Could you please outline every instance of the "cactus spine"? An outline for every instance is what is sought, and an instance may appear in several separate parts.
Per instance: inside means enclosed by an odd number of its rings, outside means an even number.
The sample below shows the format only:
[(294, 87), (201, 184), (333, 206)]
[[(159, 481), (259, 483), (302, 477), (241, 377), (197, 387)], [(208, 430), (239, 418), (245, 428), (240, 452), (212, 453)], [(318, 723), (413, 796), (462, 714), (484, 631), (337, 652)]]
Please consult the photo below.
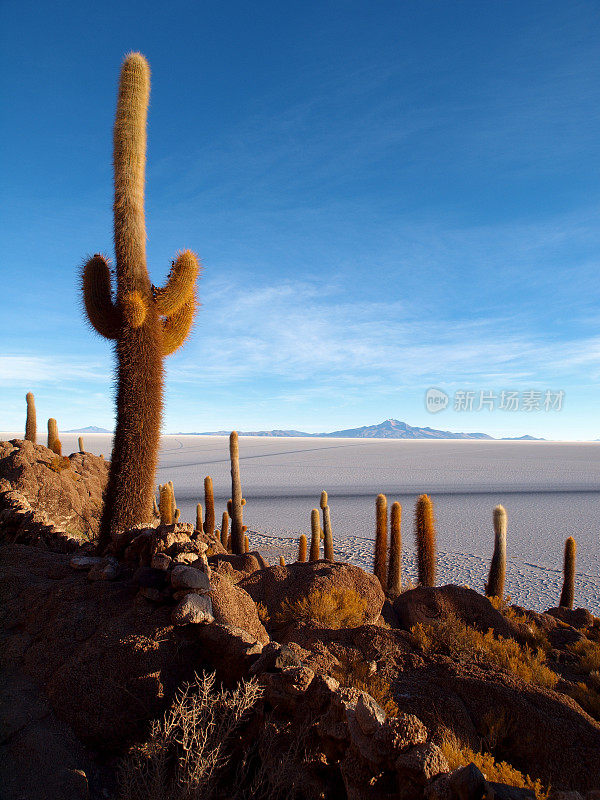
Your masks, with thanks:
[(485, 587), (485, 592), (488, 597), (498, 597), (502, 599), (504, 595), (505, 578), (506, 574), (507, 540), (507, 516), (505, 508), (500, 504), (494, 508), (493, 515), (493, 522), (495, 538), (493, 555), (490, 567), (487, 583)]
[(324, 551), (324, 558), (330, 561), (334, 561), (333, 536), (330, 515), (330, 510), (328, 504), (328, 496), (326, 491), (322, 491), (320, 505), (323, 513)]
[(34, 393), (28, 392), (26, 396), (27, 410), (25, 432), (25, 439), (35, 444), (37, 439), (37, 433), (36, 414)]
[(204, 532), (212, 537), (214, 535), (215, 523), (215, 519), (214, 498), (212, 478), (210, 476), (206, 476), (204, 480), (205, 504), (205, 511)]
[(61, 455), (61, 445), (58, 434), (58, 428), (56, 419), (50, 417), (47, 424), (48, 430), (47, 447), (58, 455)]
[(232, 553), (239, 554), (244, 552), (243, 547), (244, 543), (243, 536), (243, 506), (239, 464), (239, 444), (237, 431), (232, 431), (230, 435), (230, 450), (232, 486), (231, 523)]
[(146, 148), (146, 124), (150, 85), (150, 70), (146, 60), (140, 53), (131, 53), (125, 59), (121, 71), (114, 131), (114, 237), (116, 261), (116, 296), (113, 295), (108, 261), (97, 254), (85, 264), (82, 276), (82, 288), (88, 319), (99, 334), (116, 342), (117, 368), (117, 419), (110, 470), (100, 526), (100, 545), (109, 544), (112, 535), (149, 519), (152, 507), (153, 485), (159, 443), (163, 388), (163, 359), (183, 344), (190, 330), (197, 306), (195, 288), (199, 268), (196, 256), (189, 251), (181, 252), (173, 264), (165, 287), (158, 289), (151, 284), (146, 265), (144, 199)]
[(401, 526), (401, 506), (399, 502), (394, 502), (391, 507), (390, 522), (390, 547), (388, 577), (388, 594), (393, 598), (397, 597), (401, 592), (402, 588), (402, 549)]
[(221, 525), (220, 538), (222, 546), (227, 550), (228, 549), (229, 529), (229, 514), (225, 511), (222, 515), (222, 521)]
[(79, 452), (81, 453), (85, 453), (84, 442), (83, 437), (79, 436), (81, 437), (78, 437), (78, 442)]
[(299, 541), (299, 545), (298, 562), (302, 562), (302, 563), (306, 562), (307, 558), (307, 539), (305, 535), (301, 534)]
[(571, 609), (573, 609), (574, 599), (576, 564), (576, 556), (577, 546), (574, 537), (568, 537), (565, 543), (563, 573), (563, 585), (559, 605)]
[(415, 513), (415, 520), (417, 547), (418, 577), (421, 586), (434, 587), (436, 580), (436, 535), (432, 500), (428, 495), (424, 494), (418, 498)]
[(320, 526), (319, 509), (312, 509), (311, 514), (311, 538), (310, 555), (309, 560), (312, 562), (318, 561), (320, 557)]
[(202, 532), (203, 528), (203, 511), (202, 506), (199, 502), (196, 507), (196, 519), (195, 532)]
[(376, 499), (376, 531), (374, 561), (374, 573), (379, 580), (384, 591), (387, 586), (387, 499), (384, 494), (379, 494)]

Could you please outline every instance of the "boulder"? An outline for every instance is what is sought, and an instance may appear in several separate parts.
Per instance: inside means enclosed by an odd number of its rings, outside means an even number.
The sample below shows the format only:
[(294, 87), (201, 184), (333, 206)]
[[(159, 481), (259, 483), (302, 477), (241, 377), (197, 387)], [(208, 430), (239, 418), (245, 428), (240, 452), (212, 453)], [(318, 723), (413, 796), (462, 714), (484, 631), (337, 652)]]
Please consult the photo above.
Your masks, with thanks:
[(217, 573), (213, 572), (211, 578), (213, 615), (217, 623), (230, 626), (244, 630), (264, 645), (270, 641), (268, 634), (259, 618), (256, 606), (249, 594), (240, 587), (235, 585), (228, 579)]
[(594, 624), (594, 617), (588, 610), (583, 608), (571, 609), (563, 607), (549, 608), (545, 613), (550, 616), (576, 629), (586, 629), (590, 627)]
[(224, 552), (214, 554), (208, 556), (208, 563), (212, 570), (231, 579), (232, 581), (237, 582), (252, 573), (270, 566), (268, 564), (258, 552), (251, 552), (243, 554), (232, 554)]
[(360, 624), (369, 624), (378, 619), (385, 599), (378, 579), (358, 567), (345, 563), (318, 561), (319, 562), (295, 563), (285, 566), (275, 566), (257, 571), (240, 581), (239, 586), (249, 593), (254, 601), (265, 606), (269, 617), (273, 618), (280, 612), (285, 602), (292, 604), (305, 598), (313, 592), (325, 594), (334, 589), (343, 590), (352, 590), (367, 603)]
[(211, 585), (207, 573), (193, 567), (185, 565), (176, 565), (171, 572), (171, 585), (176, 590), (193, 590), (199, 594), (205, 594), (211, 591)]
[(524, 626), (507, 620), (500, 612), (493, 607), (488, 598), (469, 588), (452, 585), (439, 587), (418, 587), (400, 594), (394, 601), (394, 609), (400, 627), (409, 630), (417, 624), (428, 625), (435, 623), (439, 619), (451, 614), (466, 624), (484, 633), (493, 628), (495, 635), (507, 638), (514, 638), (520, 641), (527, 641), (528, 633)]
[(193, 593), (187, 593), (179, 602), (171, 614), (171, 619), (174, 625), (178, 626), (190, 624), (202, 624), (209, 623), (214, 621), (212, 610), (212, 605), (210, 597)]

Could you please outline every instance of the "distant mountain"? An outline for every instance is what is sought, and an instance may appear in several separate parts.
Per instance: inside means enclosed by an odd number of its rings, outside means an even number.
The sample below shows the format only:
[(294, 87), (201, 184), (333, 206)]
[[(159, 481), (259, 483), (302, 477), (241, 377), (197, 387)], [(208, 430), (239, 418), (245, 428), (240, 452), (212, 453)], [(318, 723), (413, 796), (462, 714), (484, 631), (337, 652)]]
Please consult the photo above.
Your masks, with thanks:
[(502, 437), (502, 440), (509, 441), (546, 441), (544, 438), (536, 437), (529, 435), (525, 435), (518, 437)]
[(100, 433), (109, 434), (113, 432), (100, 427), (94, 426), (89, 426), (82, 428), (78, 429), (74, 429), (66, 431), (66, 433), (76, 433), (80, 434), (87, 433)]
[[(393, 419), (388, 419), (380, 424), (326, 433), (313, 434), (292, 430), (257, 431), (251, 432), (239, 432), (239, 436), (290, 437), (333, 438), (379, 438), (402, 439), (453, 439), (490, 440), (494, 438), (484, 433), (459, 433), (437, 430), (427, 427), (422, 428), (410, 426), (406, 423)], [(193, 432), (187, 433), (181, 432), (177, 435), (229, 435), (230, 431), (214, 431), (201, 433)]]

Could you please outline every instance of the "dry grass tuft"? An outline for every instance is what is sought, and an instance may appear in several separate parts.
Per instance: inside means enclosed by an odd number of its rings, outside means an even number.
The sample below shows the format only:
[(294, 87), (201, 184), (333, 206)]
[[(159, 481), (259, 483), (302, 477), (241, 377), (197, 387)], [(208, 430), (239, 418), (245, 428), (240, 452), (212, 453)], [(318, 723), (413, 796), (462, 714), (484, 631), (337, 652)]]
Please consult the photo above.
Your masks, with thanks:
[(195, 676), (195, 682), (185, 685), (176, 695), (172, 705), (162, 720), (153, 722), (148, 741), (133, 747), (119, 769), (119, 800), (204, 800), (217, 796), (219, 777), (227, 763), (230, 750), (242, 726), (261, 697), (262, 691), (256, 681), (243, 682), (231, 691), (215, 689), (215, 674), (203, 674)]
[(322, 592), (313, 589), (307, 596), (295, 601), (285, 600), (279, 611), (273, 614), (271, 621), (277, 625), (281, 625), (297, 621), (314, 622), (324, 628), (333, 629), (356, 627), (363, 624), (365, 618), (366, 600), (360, 597), (357, 592), (351, 589), (340, 589), (334, 588), (328, 591)]
[(531, 789), (538, 800), (547, 800), (549, 791), (544, 788), (538, 779), (534, 780), (527, 775), (525, 775), (506, 762), (497, 762), (492, 754), (475, 752), (470, 748), (461, 744), (451, 733), (440, 746), (448, 763), (451, 771), (472, 763), (482, 772), (488, 782), (503, 783), (514, 787)]
[(49, 466), (50, 469), (58, 473), (62, 472), (62, 471), (71, 467), (71, 463), (69, 457), (64, 457), (60, 455), (56, 455), (52, 460)]
[(419, 624), (412, 628), (412, 632), (418, 643), (425, 651), (444, 653), (462, 662), (471, 661), (504, 671), (532, 684), (553, 688), (558, 680), (558, 676), (545, 665), (546, 656), (542, 650), (520, 645), (512, 639), (496, 638), (491, 628), (484, 634), (477, 630), (466, 625), (454, 615), (449, 614), (434, 624), (426, 626)]
[(353, 688), (364, 691), (371, 695), (383, 709), (388, 717), (398, 716), (399, 710), (393, 698), (391, 688), (388, 682), (378, 675), (374, 664), (370, 665), (363, 660), (362, 654), (358, 653), (353, 657), (350, 653), (345, 653), (337, 658), (339, 663), (331, 668), (330, 675), (338, 681), (341, 686)]
[(569, 646), (570, 651), (579, 658), (579, 667), (583, 672), (590, 673), (600, 671), (600, 642), (594, 642), (587, 639), (583, 639)]

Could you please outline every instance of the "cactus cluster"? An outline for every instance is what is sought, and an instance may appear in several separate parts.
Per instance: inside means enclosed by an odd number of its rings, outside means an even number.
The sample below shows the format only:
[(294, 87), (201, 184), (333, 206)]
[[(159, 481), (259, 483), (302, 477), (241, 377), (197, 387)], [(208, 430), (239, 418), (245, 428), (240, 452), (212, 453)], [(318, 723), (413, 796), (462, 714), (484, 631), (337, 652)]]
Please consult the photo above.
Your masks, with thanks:
[(170, 525), (179, 520), (180, 515), (180, 511), (177, 507), (175, 497), (173, 482), (169, 480), (166, 484), (159, 486), (159, 500), (158, 507), (160, 518), (161, 525)]
[(140, 53), (131, 53), (126, 58), (121, 69), (114, 132), (114, 238), (116, 262), (116, 292), (113, 296), (109, 261), (97, 253), (84, 266), (82, 276), (83, 297), (89, 322), (101, 336), (114, 341), (117, 359), (117, 419), (110, 470), (100, 527), (100, 545), (108, 544), (113, 534), (148, 520), (151, 514), (162, 411), (163, 381), (163, 359), (181, 346), (187, 337), (196, 312), (196, 283), (199, 271), (197, 257), (190, 251), (182, 251), (173, 263), (166, 285), (162, 288), (153, 287), (147, 271), (144, 201), (146, 149), (146, 125), (150, 86), (150, 70), (146, 60)]

